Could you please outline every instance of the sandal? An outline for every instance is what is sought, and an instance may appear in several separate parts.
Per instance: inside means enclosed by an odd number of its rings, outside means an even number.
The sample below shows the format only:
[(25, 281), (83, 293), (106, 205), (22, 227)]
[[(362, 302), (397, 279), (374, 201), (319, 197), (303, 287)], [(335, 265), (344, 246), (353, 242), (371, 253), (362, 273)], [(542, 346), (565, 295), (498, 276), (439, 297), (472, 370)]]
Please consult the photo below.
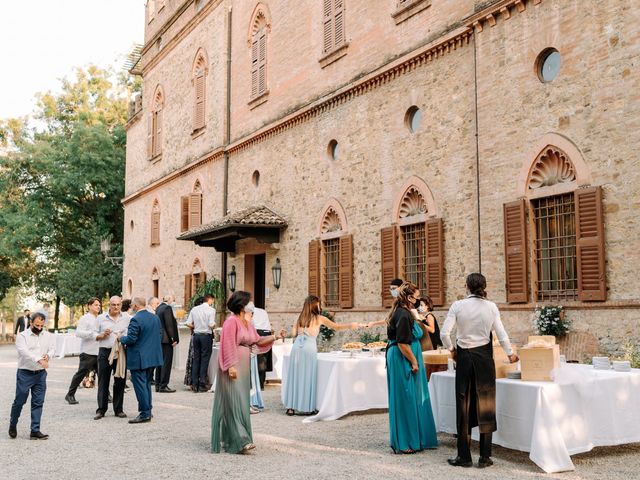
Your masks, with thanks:
[(242, 448), (241, 453), (246, 453), (251, 450), (256, 448), (256, 445), (252, 443), (248, 443)]
[(398, 450), (392, 447), (392, 450), (394, 454), (415, 454), (416, 452), (416, 451), (412, 449), (402, 450)]
[(294, 416), (295, 412), (294, 409), (287, 409), (286, 411), (286, 415), (290, 416)]

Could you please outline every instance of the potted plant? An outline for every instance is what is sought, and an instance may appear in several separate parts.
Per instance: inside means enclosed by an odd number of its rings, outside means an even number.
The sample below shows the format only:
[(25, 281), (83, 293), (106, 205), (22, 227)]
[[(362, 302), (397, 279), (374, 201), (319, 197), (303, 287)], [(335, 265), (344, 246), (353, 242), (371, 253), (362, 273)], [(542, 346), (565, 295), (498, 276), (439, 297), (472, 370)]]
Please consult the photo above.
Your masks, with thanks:
[(535, 331), (540, 335), (552, 335), (558, 338), (565, 336), (569, 330), (572, 322), (566, 317), (563, 306), (559, 305), (557, 306), (537, 306), (534, 312), (533, 319), (533, 326)]

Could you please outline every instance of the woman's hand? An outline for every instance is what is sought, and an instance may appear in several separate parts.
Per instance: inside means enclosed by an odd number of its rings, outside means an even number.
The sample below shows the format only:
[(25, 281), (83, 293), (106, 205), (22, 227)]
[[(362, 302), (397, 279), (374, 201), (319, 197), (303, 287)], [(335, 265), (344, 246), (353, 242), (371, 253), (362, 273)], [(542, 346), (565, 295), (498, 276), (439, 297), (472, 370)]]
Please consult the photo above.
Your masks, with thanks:
[(279, 335), (279, 336), (283, 341), (284, 342), (286, 335), (286, 331), (284, 328), (280, 330)]
[(417, 362), (412, 362), (411, 365), (411, 369), (412, 373), (416, 373), (418, 370), (418, 366)]
[(237, 369), (234, 367), (230, 367), (228, 371), (228, 372), (230, 379), (234, 380), (237, 379)]

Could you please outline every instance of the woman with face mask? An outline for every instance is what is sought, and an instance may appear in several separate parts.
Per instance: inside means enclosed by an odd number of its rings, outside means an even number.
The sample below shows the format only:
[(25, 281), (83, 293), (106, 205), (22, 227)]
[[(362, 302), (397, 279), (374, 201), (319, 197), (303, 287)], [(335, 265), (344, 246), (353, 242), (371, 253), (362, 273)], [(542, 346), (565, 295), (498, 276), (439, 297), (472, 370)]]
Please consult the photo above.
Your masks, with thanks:
[(295, 340), (291, 352), (284, 397), (284, 402), (286, 409), (286, 414), (291, 416), (298, 412), (304, 414), (312, 414), (316, 412), (317, 339), (321, 325), (336, 330), (354, 329), (359, 327), (359, 323), (338, 324), (321, 315), (320, 299), (315, 296), (310, 296), (305, 299), (302, 312), (292, 330), (292, 336)]
[[(433, 312), (433, 303), (429, 296), (424, 295), (416, 302), (417, 318), (424, 326), (423, 330), (428, 334), (428, 342), (430, 347), (426, 350), (434, 350), (443, 345), (440, 336), (440, 330), (437, 321)], [(422, 351), (426, 351), (424, 347)]]

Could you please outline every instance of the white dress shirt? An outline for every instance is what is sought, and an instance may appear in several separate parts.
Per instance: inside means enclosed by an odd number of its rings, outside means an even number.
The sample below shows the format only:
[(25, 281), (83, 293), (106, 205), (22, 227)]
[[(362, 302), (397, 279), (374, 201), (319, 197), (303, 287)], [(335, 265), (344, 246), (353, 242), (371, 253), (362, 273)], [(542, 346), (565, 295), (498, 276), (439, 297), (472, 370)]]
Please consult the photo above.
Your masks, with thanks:
[(109, 329), (111, 329), (111, 334), (106, 338), (99, 341), (99, 348), (112, 348), (116, 340), (116, 333), (121, 333), (126, 336), (127, 332), (131, 317), (128, 313), (121, 312), (118, 317), (114, 318), (110, 316), (108, 311), (98, 316), (99, 330), (100, 334)]
[(256, 330), (270, 331), (272, 327), (269, 320), (268, 313), (263, 308), (254, 307), (253, 316), (252, 322)]
[(499, 311), (494, 302), (475, 296), (470, 296), (465, 299), (456, 301), (451, 305), (441, 332), (441, 338), (445, 347), (452, 351), (453, 347), (451, 336), (453, 329), (457, 327), (456, 339), (457, 345), (464, 349), (475, 348), (487, 344), (490, 339), (491, 330), (494, 330), (501, 345), (507, 355), (512, 355), (513, 351), (507, 334), (501, 321)]
[(215, 320), (216, 310), (205, 302), (202, 304), (192, 308), (185, 324), (194, 326), (194, 333), (211, 333), (211, 329), (215, 327)]
[(42, 359), (44, 355), (48, 355), (49, 359), (52, 359), (55, 353), (55, 340), (54, 336), (44, 329), (39, 335), (34, 334), (30, 328), (19, 333), (16, 339), (16, 346), (18, 353), (18, 369), (24, 369), (32, 371), (37, 371), (45, 369), (38, 361)]
[(90, 355), (98, 355), (99, 344), (96, 338), (99, 332), (99, 325), (98, 316), (96, 316), (91, 313), (87, 313), (79, 319), (76, 331), (75, 333), (77, 337), (82, 339), (81, 346), (81, 352)]

